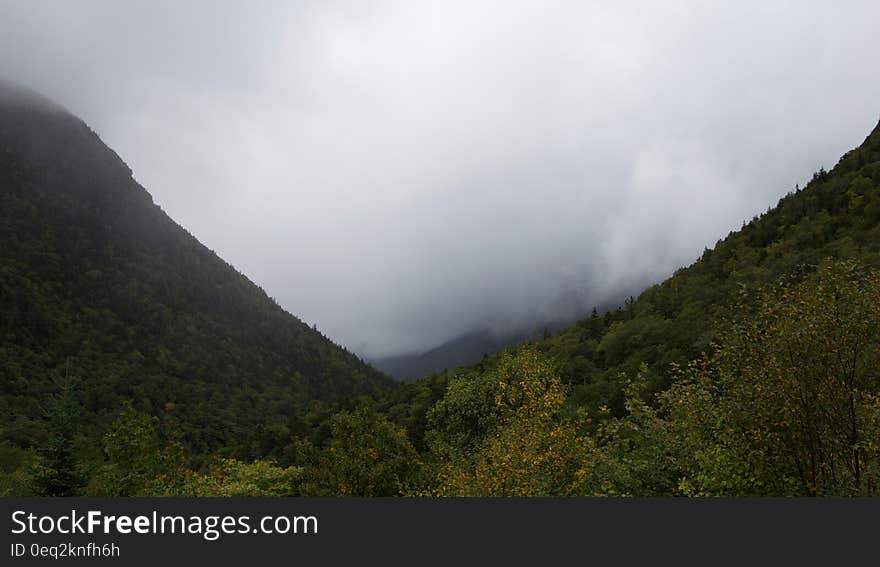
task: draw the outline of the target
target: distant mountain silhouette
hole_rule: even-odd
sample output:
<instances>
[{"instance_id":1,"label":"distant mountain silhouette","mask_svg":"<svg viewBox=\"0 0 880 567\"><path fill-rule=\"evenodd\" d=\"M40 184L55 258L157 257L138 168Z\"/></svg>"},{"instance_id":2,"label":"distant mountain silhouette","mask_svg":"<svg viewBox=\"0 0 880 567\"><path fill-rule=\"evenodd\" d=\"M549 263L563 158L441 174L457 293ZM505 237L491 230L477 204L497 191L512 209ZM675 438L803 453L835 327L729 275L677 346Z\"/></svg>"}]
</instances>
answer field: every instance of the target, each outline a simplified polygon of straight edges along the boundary
<instances>
[{"instance_id":1,"label":"distant mountain silhouette","mask_svg":"<svg viewBox=\"0 0 880 567\"><path fill-rule=\"evenodd\" d=\"M499 351L527 340L540 339L572 322L572 320L548 322L531 330L512 331L501 333L490 330L470 332L423 352L407 355L369 358L369 362L381 371L401 381L412 381L439 372L477 363L485 356L494 354Z\"/></svg>"}]
</instances>

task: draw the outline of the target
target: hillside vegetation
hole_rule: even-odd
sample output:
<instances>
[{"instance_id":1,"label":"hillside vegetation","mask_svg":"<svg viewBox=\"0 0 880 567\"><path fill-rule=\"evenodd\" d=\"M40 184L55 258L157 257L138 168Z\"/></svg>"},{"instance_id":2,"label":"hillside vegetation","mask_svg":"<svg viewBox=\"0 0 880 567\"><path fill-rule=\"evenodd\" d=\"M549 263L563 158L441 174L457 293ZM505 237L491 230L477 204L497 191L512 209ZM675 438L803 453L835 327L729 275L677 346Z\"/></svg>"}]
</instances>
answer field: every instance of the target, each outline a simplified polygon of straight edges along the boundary
<instances>
[{"instance_id":1,"label":"hillside vegetation","mask_svg":"<svg viewBox=\"0 0 880 567\"><path fill-rule=\"evenodd\" d=\"M635 496L878 495L880 484L880 125L830 171L819 170L809 182L705 251L699 260L616 309L591 316L541 341L527 342L467 367L392 387L385 377L279 308L270 298L165 216L118 158L80 121L46 103L7 98L0 107L0 275L2 411L0 453L0 494L89 495Z\"/></svg>"},{"instance_id":2,"label":"hillside vegetation","mask_svg":"<svg viewBox=\"0 0 880 567\"><path fill-rule=\"evenodd\" d=\"M313 400L375 392L391 384L389 379L280 308L265 293L169 218L133 178L130 169L81 121L51 103L14 87L0 85L0 388L0 433L9 444L27 448L42 446L49 435L46 416L48 399L60 393L62 383L71 381L80 410L82 434L98 439L128 399L137 409L174 423L187 446L199 453L217 450L246 436L260 423L295 414Z\"/></svg>"}]
</instances>

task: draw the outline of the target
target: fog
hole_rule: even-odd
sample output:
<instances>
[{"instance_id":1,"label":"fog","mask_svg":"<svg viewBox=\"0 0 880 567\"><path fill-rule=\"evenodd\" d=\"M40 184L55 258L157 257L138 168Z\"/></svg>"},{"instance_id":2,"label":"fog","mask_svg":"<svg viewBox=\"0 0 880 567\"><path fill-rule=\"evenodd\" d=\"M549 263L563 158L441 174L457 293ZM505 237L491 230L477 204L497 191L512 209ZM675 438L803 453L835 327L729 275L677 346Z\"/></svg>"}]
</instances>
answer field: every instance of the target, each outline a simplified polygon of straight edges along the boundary
<instances>
[{"instance_id":1,"label":"fog","mask_svg":"<svg viewBox=\"0 0 880 567\"><path fill-rule=\"evenodd\" d=\"M877 2L471 2L84 2L0 1L0 76L37 90L79 115L123 158L165 211L295 314L361 355L378 356L423 350L476 328L507 330L582 313L659 280L696 258L709 246L860 143L880 116L880 50L876 47Z\"/></svg>"}]
</instances>

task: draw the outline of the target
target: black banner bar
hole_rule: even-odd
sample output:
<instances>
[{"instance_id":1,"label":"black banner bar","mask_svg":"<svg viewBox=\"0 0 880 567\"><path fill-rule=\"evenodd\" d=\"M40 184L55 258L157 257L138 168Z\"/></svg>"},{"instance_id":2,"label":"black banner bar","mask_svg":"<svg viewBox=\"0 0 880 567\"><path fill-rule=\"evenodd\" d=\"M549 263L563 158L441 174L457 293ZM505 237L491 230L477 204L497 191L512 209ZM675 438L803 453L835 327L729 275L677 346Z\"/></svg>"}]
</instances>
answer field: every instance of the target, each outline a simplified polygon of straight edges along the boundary
<instances>
[{"instance_id":1,"label":"black banner bar","mask_svg":"<svg viewBox=\"0 0 880 567\"><path fill-rule=\"evenodd\" d=\"M572 561L583 565L604 561L627 564L639 561L712 562L716 560L754 562L801 560L838 562L855 556L873 557L880 506L879 500L803 499L735 500L621 499L100 499L82 498L62 499L0 498L2 520L2 566L57 563L132 565L245 565L269 563L331 565L346 563L394 565L499 563L504 562L546 564Z\"/></svg>"}]
</instances>

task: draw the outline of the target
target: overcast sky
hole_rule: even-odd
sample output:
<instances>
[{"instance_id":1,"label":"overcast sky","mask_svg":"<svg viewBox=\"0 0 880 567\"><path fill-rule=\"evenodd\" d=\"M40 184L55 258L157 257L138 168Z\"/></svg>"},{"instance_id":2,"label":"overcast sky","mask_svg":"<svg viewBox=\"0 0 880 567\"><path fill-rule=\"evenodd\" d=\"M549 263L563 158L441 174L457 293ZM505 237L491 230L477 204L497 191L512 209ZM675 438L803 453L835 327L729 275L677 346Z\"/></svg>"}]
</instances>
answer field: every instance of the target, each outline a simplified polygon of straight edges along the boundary
<instances>
[{"instance_id":1,"label":"overcast sky","mask_svg":"<svg viewBox=\"0 0 880 567\"><path fill-rule=\"evenodd\" d=\"M40 91L82 117L123 158L165 211L295 314L356 351L371 356L421 350L473 329L513 327L571 315L665 277L793 188L861 142L880 117L880 49L877 44L878 2L674 2L430 1L370 2L56 2L0 0L0 75Z\"/></svg>"}]
</instances>

